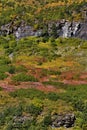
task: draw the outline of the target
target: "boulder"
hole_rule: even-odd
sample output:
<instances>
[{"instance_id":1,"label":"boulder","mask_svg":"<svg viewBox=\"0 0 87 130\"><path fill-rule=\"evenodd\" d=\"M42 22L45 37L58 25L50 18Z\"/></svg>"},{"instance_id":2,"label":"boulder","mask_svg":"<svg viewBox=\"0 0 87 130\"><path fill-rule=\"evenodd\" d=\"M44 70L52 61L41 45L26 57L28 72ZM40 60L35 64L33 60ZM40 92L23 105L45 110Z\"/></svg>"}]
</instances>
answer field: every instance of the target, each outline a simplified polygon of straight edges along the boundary
<instances>
[{"instance_id":1,"label":"boulder","mask_svg":"<svg viewBox=\"0 0 87 130\"><path fill-rule=\"evenodd\" d=\"M76 119L74 114L69 113L67 114L63 115L65 114L61 115L63 114L59 115L55 115L57 116L53 115L53 116L52 119L53 117L52 123L52 127L56 127L54 128L59 127L67 127L65 128L73 127Z\"/></svg>"}]
</instances>

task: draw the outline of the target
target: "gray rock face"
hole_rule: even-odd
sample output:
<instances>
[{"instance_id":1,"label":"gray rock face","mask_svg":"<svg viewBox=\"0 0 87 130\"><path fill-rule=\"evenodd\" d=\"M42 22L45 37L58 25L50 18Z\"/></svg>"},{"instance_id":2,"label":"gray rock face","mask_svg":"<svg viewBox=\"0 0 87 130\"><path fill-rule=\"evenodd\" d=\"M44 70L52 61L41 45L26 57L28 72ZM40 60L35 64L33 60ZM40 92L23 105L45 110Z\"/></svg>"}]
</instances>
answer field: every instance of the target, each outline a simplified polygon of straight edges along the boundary
<instances>
[{"instance_id":1,"label":"gray rock face","mask_svg":"<svg viewBox=\"0 0 87 130\"><path fill-rule=\"evenodd\" d=\"M55 115L53 116L52 127L56 128L57 127L67 127L65 128L73 127L76 119L74 114L66 114L64 115Z\"/></svg>"},{"instance_id":2,"label":"gray rock face","mask_svg":"<svg viewBox=\"0 0 87 130\"><path fill-rule=\"evenodd\" d=\"M63 38L72 37L76 37L87 40L87 22L76 22L72 21L72 22L65 20L60 20L62 21L52 22L48 23L48 27L47 32L49 36L51 36L55 33L56 33L56 37L65 37ZM6 35L13 34L15 35L17 39L19 39L23 37L30 36L40 36L44 35L42 33L44 29L44 26L43 29L38 30L34 30L34 28L33 27L28 25L23 21L22 21L20 25L16 26L15 27L11 21L9 24L8 24L1 26L0 31L0 35ZM55 29L54 31L53 25L55 25Z\"/></svg>"},{"instance_id":3,"label":"gray rock face","mask_svg":"<svg viewBox=\"0 0 87 130\"><path fill-rule=\"evenodd\" d=\"M30 36L40 36L42 32L40 31L42 30L37 30L35 31L32 26L27 25L23 20L20 25L12 25L15 24L11 22L8 24L1 26L0 33L0 35L7 35L14 34L17 39L19 39L23 37Z\"/></svg>"},{"instance_id":4,"label":"gray rock face","mask_svg":"<svg viewBox=\"0 0 87 130\"><path fill-rule=\"evenodd\" d=\"M57 33L57 36L61 37L59 36L61 36L65 38L70 37L76 37L76 35L80 28L80 24L82 23L78 22L71 22L64 20L62 21L59 22L59 21L55 23L51 23L51 25L47 26L50 28L47 30L51 30L49 32L49 34L52 34L50 32L52 32L52 24L55 24Z\"/></svg>"},{"instance_id":5,"label":"gray rock face","mask_svg":"<svg viewBox=\"0 0 87 130\"><path fill-rule=\"evenodd\" d=\"M75 23L72 23L66 22L64 26L62 27L63 31L63 37L70 37L75 36L77 31L78 31L79 27L79 23L73 22Z\"/></svg>"},{"instance_id":6,"label":"gray rock face","mask_svg":"<svg viewBox=\"0 0 87 130\"><path fill-rule=\"evenodd\" d=\"M1 26L0 33L2 35L10 35L8 34L12 33L11 23Z\"/></svg>"},{"instance_id":7,"label":"gray rock face","mask_svg":"<svg viewBox=\"0 0 87 130\"><path fill-rule=\"evenodd\" d=\"M17 27L19 28L14 32L14 36L15 35L17 39L19 39L23 37L30 36L40 36L41 34L41 30L34 31L33 28L33 27L26 25L24 26Z\"/></svg>"},{"instance_id":8,"label":"gray rock face","mask_svg":"<svg viewBox=\"0 0 87 130\"><path fill-rule=\"evenodd\" d=\"M80 38L83 39L87 40L87 22L82 23L80 25L80 29L77 31L75 36Z\"/></svg>"}]
</instances>

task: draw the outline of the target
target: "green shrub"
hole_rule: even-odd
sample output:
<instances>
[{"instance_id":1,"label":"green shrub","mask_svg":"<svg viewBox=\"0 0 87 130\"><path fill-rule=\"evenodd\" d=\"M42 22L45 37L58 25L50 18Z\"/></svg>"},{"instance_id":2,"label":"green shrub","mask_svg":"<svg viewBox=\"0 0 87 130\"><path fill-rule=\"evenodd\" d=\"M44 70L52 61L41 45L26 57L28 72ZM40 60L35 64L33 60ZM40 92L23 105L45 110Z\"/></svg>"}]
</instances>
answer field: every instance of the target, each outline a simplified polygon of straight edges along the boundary
<instances>
[{"instance_id":1,"label":"green shrub","mask_svg":"<svg viewBox=\"0 0 87 130\"><path fill-rule=\"evenodd\" d=\"M27 129L30 130L48 130L47 126L44 125L40 123L40 124L36 125L32 125Z\"/></svg>"},{"instance_id":2,"label":"green shrub","mask_svg":"<svg viewBox=\"0 0 87 130\"><path fill-rule=\"evenodd\" d=\"M12 77L12 80L17 82L21 81L22 82L27 82L28 81L35 82L39 81L37 79L30 75L28 75L24 73L20 73Z\"/></svg>"},{"instance_id":3,"label":"green shrub","mask_svg":"<svg viewBox=\"0 0 87 130\"><path fill-rule=\"evenodd\" d=\"M0 126L4 125L5 123L5 118L4 113L0 113Z\"/></svg>"},{"instance_id":4,"label":"green shrub","mask_svg":"<svg viewBox=\"0 0 87 130\"><path fill-rule=\"evenodd\" d=\"M46 97L46 94L43 92L39 90L35 89L21 89L14 92L12 92L11 91L10 96L15 97L20 97L24 98L24 97L32 99L36 97L36 98L43 99Z\"/></svg>"},{"instance_id":5,"label":"green shrub","mask_svg":"<svg viewBox=\"0 0 87 130\"><path fill-rule=\"evenodd\" d=\"M13 128L13 126L11 122L10 121L6 129L7 130L12 130Z\"/></svg>"},{"instance_id":6,"label":"green shrub","mask_svg":"<svg viewBox=\"0 0 87 130\"><path fill-rule=\"evenodd\" d=\"M23 109L21 105L19 103L19 106L15 106L7 107L4 111L5 118L7 115L8 117L11 116L21 116L22 114Z\"/></svg>"},{"instance_id":7,"label":"green shrub","mask_svg":"<svg viewBox=\"0 0 87 130\"><path fill-rule=\"evenodd\" d=\"M44 122L43 120L44 125L48 126L51 125L52 120L51 119L51 115L50 114L48 115L44 118Z\"/></svg>"},{"instance_id":8,"label":"green shrub","mask_svg":"<svg viewBox=\"0 0 87 130\"><path fill-rule=\"evenodd\" d=\"M4 88L0 87L0 91L4 90L2 89Z\"/></svg>"},{"instance_id":9,"label":"green shrub","mask_svg":"<svg viewBox=\"0 0 87 130\"><path fill-rule=\"evenodd\" d=\"M27 112L33 115L37 116L41 113L42 109L41 107L38 107L32 104L31 105L26 107L26 112Z\"/></svg>"},{"instance_id":10,"label":"green shrub","mask_svg":"<svg viewBox=\"0 0 87 130\"><path fill-rule=\"evenodd\" d=\"M16 67L15 66L15 71L18 72L27 72L27 68L25 66L21 65L20 65Z\"/></svg>"},{"instance_id":11,"label":"green shrub","mask_svg":"<svg viewBox=\"0 0 87 130\"><path fill-rule=\"evenodd\" d=\"M84 124L83 126L83 130L87 130L87 124Z\"/></svg>"},{"instance_id":12,"label":"green shrub","mask_svg":"<svg viewBox=\"0 0 87 130\"><path fill-rule=\"evenodd\" d=\"M53 93L51 92L47 94L47 98L50 100L56 101L60 98L59 97L56 93Z\"/></svg>"},{"instance_id":13,"label":"green shrub","mask_svg":"<svg viewBox=\"0 0 87 130\"><path fill-rule=\"evenodd\" d=\"M17 116L21 116L22 114L22 112L23 110L21 105L20 105L17 107L16 108L14 112L14 115Z\"/></svg>"},{"instance_id":14,"label":"green shrub","mask_svg":"<svg viewBox=\"0 0 87 130\"><path fill-rule=\"evenodd\" d=\"M50 81L43 82L44 85L51 85L57 88L61 88L66 89L68 88L68 86L61 82L55 82L50 80Z\"/></svg>"},{"instance_id":15,"label":"green shrub","mask_svg":"<svg viewBox=\"0 0 87 130\"><path fill-rule=\"evenodd\" d=\"M8 72L11 74L14 74L15 72L15 66L11 65L10 64Z\"/></svg>"},{"instance_id":16,"label":"green shrub","mask_svg":"<svg viewBox=\"0 0 87 130\"><path fill-rule=\"evenodd\" d=\"M0 65L9 65L7 64L11 63L10 59L7 57L4 56L0 57Z\"/></svg>"},{"instance_id":17,"label":"green shrub","mask_svg":"<svg viewBox=\"0 0 87 130\"><path fill-rule=\"evenodd\" d=\"M9 66L7 65L1 65L0 68L0 73L3 73L8 72L9 68Z\"/></svg>"},{"instance_id":18,"label":"green shrub","mask_svg":"<svg viewBox=\"0 0 87 130\"><path fill-rule=\"evenodd\" d=\"M8 75L4 73L0 73L0 80L3 80L8 77Z\"/></svg>"}]
</instances>

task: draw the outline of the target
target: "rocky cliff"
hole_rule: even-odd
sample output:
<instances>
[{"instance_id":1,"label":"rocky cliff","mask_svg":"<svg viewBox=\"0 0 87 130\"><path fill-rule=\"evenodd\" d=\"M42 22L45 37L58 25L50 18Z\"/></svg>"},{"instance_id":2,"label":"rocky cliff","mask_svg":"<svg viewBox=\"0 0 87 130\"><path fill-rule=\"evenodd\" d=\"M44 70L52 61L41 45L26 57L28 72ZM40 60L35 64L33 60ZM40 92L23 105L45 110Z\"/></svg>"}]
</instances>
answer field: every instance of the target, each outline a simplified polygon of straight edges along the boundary
<instances>
[{"instance_id":1,"label":"rocky cliff","mask_svg":"<svg viewBox=\"0 0 87 130\"><path fill-rule=\"evenodd\" d=\"M44 25L42 29L34 30L34 28L32 26L28 25L23 21L19 24L20 25L14 26L14 24L12 22L8 24L1 26L0 31L0 35L8 35L13 34L15 35L17 39L19 39L23 37L30 36L46 36L44 35L59 37L65 37L63 38L72 37L77 37L82 39L87 40L87 24L86 20L85 22L76 22L72 21L72 22L66 20L62 20L60 21L54 22L50 22L46 25Z\"/></svg>"}]
</instances>

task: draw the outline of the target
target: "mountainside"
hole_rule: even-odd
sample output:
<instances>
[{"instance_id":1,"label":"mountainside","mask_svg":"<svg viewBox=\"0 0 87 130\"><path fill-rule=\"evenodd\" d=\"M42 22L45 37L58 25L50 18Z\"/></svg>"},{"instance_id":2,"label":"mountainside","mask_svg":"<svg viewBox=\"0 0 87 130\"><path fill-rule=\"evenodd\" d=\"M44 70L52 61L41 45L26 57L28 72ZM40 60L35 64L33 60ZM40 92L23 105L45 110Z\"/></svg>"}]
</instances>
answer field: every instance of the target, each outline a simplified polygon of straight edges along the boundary
<instances>
[{"instance_id":1,"label":"mountainside","mask_svg":"<svg viewBox=\"0 0 87 130\"><path fill-rule=\"evenodd\" d=\"M23 1L21 0L5 0L3 1L4 0L0 1L0 13L1 11L0 20L0 25L2 25L9 22L10 21L14 21L15 18L16 20L16 24L20 23L20 20L24 20L28 23L32 24L32 25L36 23L37 24L41 23L39 24L41 25L37 25L41 27L42 26L44 22L48 22L50 20L55 20L62 19L73 20L71 19L77 20L81 19L80 20L84 19L83 12L86 7L87 3L86 1L82 0L82 2L78 0L76 2L73 0L72 1L68 0L67 1L65 0L64 1L62 0L59 1L55 0L54 1L48 0L42 1L44 0L30 0L32 1L28 0ZM36 26L35 24L34 26Z\"/></svg>"},{"instance_id":2,"label":"mountainside","mask_svg":"<svg viewBox=\"0 0 87 130\"><path fill-rule=\"evenodd\" d=\"M14 34L18 39L22 37L29 36L50 36L54 35L56 37L61 37L59 36L68 37L77 37L85 39L87 39L87 35L86 37L87 32L85 28L86 28L87 12L87 2L85 1L44 1L45 2L41 1L11 1L7 0L9 1L1 1L0 8L1 12L0 19L0 34L3 35Z\"/></svg>"},{"instance_id":3,"label":"mountainside","mask_svg":"<svg viewBox=\"0 0 87 130\"><path fill-rule=\"evenodd\" d=\"M87 130L87 1L85 0L1 0L0 3L0 130Z\"/></svg>"}]
</instances>

